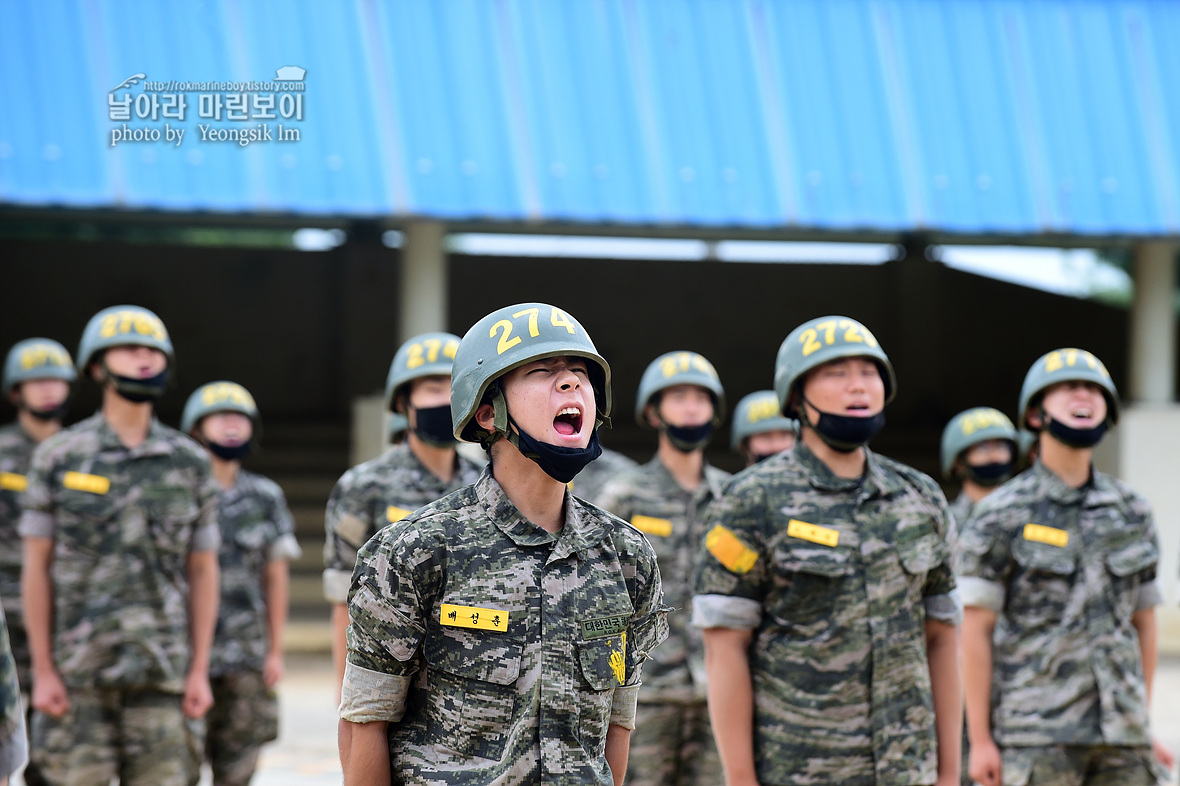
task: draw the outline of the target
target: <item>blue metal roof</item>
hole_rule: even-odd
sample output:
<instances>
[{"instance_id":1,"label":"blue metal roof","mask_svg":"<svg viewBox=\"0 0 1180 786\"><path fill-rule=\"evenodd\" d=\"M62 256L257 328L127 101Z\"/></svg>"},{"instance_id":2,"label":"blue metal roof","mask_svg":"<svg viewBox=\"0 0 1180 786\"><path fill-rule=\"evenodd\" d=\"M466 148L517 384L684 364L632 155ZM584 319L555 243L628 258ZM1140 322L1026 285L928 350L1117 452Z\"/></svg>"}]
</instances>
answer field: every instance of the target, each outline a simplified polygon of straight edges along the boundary
<instances>
[{"instance_id":1,"label":"blue metal roof","mask_svg":"<svg viewBox=\"0 0 1180 786\"><path fill-rule=\"evenodd\" d=\"M965 233L1180 234L1180 3L1163 0L496 0L391 1L249 0L161 3L156 0L0 0L0 205L285 213L319 216L431 216L445 219L903 231L923 228ZM186 130L183 142L126 142L112 146L109 96L147 103L142 82L112 91L132 74L150 81L268 81L285 65L306 69L301 120L257 119L218 122L198 117L200 91L189 93L185 118L132 118L129 128ZM199 127L247 129L260 124L298 129L300 141L249 143L201 141Z\"/></svg>"}]
</instances>

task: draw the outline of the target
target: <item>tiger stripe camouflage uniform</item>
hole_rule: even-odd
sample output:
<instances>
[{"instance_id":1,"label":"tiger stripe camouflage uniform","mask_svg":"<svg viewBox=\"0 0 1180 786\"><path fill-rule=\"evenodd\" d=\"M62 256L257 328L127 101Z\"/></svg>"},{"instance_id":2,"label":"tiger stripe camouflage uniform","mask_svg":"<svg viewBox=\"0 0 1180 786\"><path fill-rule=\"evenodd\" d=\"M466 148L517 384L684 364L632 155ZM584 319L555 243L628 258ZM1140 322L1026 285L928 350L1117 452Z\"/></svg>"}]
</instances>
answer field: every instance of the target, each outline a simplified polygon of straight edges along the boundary
<instances>
[{"instance_id":1,"label":"tiger stripe camouflage uniform","mask_svg":"<svg viewBox=\"0 0 1180 786\"><path fill-rule=\"evenodd\" d=\"M381 456L351 468L340 478L331 495L325 517L326 539L324 551L324 595L330 602L346 604L358 551L378 531L400 520L416 509L476 481L481 473L478 466L460 454L456 454L456 470L450 482L445 483L424 466L406 443L392 447Z\"/></svg>"},{"instance_id":2,"label":"tiger stripe camouflage uniform","mask_svg":"<svg viewBox=\"0 0 1180 786\"><path fill-rule=\"evenodd\" d=\"M608 723L631 729L643 662L667 633L656 557L640 532L566 493L564 527L554 535L525 519L487 469L476 483L425 507L371 540L360 553L349 603L348 661L340 717L353 723L387 722L393 784L467 783L488 786L541 783L554 786L614 783L604 754Z\"/></svg>"},{"instance_id":3,"label":"tiger stripe camouflage uniform","mask_svg":"<svg viewBox=\"0 0 1180 786\"><path fill-rule=\"evenodd\" d=\"M703 481L693 492L681 488L658 457L607 482L600 497L601 507L628 521L646 535L656 554L661 571L665 602L676 611L669 616L669 637L645 667L644 685L641 689L628 766L628 782L639 784L720 784L724 779L707 712L703 645L700 631L689 624L693 575L705 534L705 514L710 504L718 498L731 473L705 464ZM686 765L691 771L676 771Z\"/></svg>"},{"instance_id":4,"label":"tiger stripe camouflage uniform","mask_svg":"<svg viewBox=\"0 0 1180 786\"><path fill-rule=\"evenodd\" d=\"M17 675L16 665L11 652L6 621L3 611L0 608L0 780L10 776L26 762L28 750L24 710Z\"/></svg>"},{"instance_id":5,"label":"tiger stripe camouflage uniform","mask_svg":"<svg viewBox=\"0 0 1180 786\"><path fill-rule=\"evenodd\" d=\"M268 562L297 560L302 553L294 535L294 523L281 488L267 478L239 469L233 488L221 490L218 518L222 543L219 553L221 599L210 663L210 679L215 702L207 718L208 731L206 748L216 784L247 785L256 768L261 745L278 737L278 708L275 693L264 684L263 667L270 646L268 625L265 574Z\"/></svg>"},{"instance_id":6,"label":"tiger stripe camouflage uniform","mask_svg":"<svg viewBox=\"0 0 1180 786\"><path fill-rule=\"evenodd\" d=\"M26 477L37 443L15 422L0 428L0 542L5 546L0 552L0 603L8 624L8 636L22 693L29 694L31 690L30 656L25 628L21 596L22 549L18 526L21 513L20 498L27 482Z\"/></svg>"},{"instance_id":7,"label":"tiger stripe camouflage uniform","mask_svg":"<svg viewBox=\"0 0 1180 786\"><path fill-rule=\"evenodd\" d=\"M754 754L759 782L767 786L934 784L937 776L937 741L924 627L926 618L957 624L960 616L950 564L947 504L938 486L924 474L865 449L866 469L862 479L839 479L801 440L794 447L736 475L708 514L709 529L695 584L693 625L754 631L749 656L754 696Z\"/></svg>"},{"instance_id":8,"label":"tiger stripe camouflage uniform","mask_svg":"<svg viewBox=\"0 0 1180 786\"><path fill-rule=\"evenodd\" d=\"M1155 576L1159 557L1156 531L1148 502L1122 482L1095 470L1088 485L1073 489L1040 462L978 503L960 535L957 564L964 604L997 612L993 643L992 734L1003 755L1003 784L1043 783L1048 775L1088 769L1086 761L1070 763L1063 758L1099 755L1139 762L1144 784L1154 782L1147 699L1138 636L1131 620L1134 612L1163 602ZM1111 780L1089 780L1085 783L1134 783L1124 769Z\"/></svg>"},{"instance_id":9,"label":"tiger stripe camouflage uniform","mask_svg":"<svg viewBox=\"0 0 1180 786\"><path fill-rule=\"evenodd\" d=\"M191 439L153 419L144 442L132 449L125 446L99 413L45 440L34 453L23 504L20 535L53 539L51 653L69 694L70 710L61 719L34 712L31 733L32 755L46 781L56 784L95 784L121 754L123 784L188 784L197 783L204 723L183 717L180 706L190 659L187 558L190 553L216 550L220 542L216 521L217 493L207 456ZM147 757L144 750L165 750L174 755ZM126 738L117 738L119 725L133 727Z\"/></svg>"}]
</instances>

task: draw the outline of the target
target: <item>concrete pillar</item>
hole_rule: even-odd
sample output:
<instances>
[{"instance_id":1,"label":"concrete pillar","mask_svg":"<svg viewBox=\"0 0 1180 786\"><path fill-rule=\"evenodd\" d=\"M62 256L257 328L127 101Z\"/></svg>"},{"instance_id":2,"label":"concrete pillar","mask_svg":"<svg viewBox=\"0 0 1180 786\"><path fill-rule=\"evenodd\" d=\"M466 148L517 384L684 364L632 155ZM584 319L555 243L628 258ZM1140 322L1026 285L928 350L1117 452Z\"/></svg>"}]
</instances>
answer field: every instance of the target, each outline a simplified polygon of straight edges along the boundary
<instances>
[{"instance_id":1,"label":"concrete pillar","mask_svg":"<svg viewBox=\"0 0 1180 786\"><path fill-rule=\"evenodd\" d=\"M1134 270L1134 299L1131 311L1130 338L1129 399L1139 404L1160 405L1172 403L1175 399L1176 332L1175 301L1177 243L1170 241L1146 241L1135 247Z\"/></svg>"},{"instance_id":2,"label":"concrete pillar","mask_svg":"<svg viewBox=\"0 0 1180 786\"><path fill-rule=\"evenodd\" d=\"M446 330L448 322L448 271L444 246L445 226L440 222L419 221L405 227L401 264L401 280L399 312L400 341L404 341L419 333Z\"/></svg>"}]
</instances>

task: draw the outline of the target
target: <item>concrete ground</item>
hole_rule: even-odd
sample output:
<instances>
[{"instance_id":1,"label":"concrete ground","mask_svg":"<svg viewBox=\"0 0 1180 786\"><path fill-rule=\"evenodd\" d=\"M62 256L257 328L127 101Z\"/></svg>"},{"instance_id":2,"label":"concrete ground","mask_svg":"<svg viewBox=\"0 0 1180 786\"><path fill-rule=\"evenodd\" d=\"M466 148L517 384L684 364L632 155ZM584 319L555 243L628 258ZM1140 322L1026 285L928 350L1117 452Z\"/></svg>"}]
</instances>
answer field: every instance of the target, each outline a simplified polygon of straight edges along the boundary
<instances>
[{"instance_id":1,"label":"concrete ground","mask_svg":"<svg viewBox=\"0 0 1180 786\"><path fill-rule=\"evenodd\" d=\"M339 785L342 779L337 756L336 738L335 690L330 659L326 654L305 653L289 656L287 676L281 685L281 737L265 750L259 771L253 781L254 786L313 786ZM1180 657L1171 656L1161 660L1154 689L1153 721L1157 736L1180 756ZM1174 772L1171 784L1177 784Z\"/></svg>"}]
</instances>

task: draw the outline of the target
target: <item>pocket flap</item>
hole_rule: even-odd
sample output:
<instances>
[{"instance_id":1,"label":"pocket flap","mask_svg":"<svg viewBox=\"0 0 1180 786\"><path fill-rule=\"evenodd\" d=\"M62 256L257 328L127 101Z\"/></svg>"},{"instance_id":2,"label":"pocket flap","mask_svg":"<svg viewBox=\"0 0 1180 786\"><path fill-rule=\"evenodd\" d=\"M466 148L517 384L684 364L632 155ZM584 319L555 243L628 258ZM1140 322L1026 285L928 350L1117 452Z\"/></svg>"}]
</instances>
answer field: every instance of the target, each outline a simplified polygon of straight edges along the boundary
<instances>
[{"instance_id":1,"label":"pocket flap","mask_svg":"<svg viewBox=\"0 0 1180 786\"><path fill-rule=\"evenodd\" d=\"M813 548L793 545L789 553L778 561L781 568L788 572L804 573L832 578L848 575L853 572L854 566L848 552L842 549L818 546Z\"/></svg>"},{"instance_id":2,"label":"pocket flap","mask_svg":"<svg viewBox=\"0 0 1180 786\"><path fill-rule=\"evenodd\" d=\"M607 690L624 684L626 680L626 649L629 643L625 633L608 637L578 642L579 660L585 681L595 690L600 691Z\"/></svg>"},{"instance_id":3,"label":"pocket flap","mask_svg":"<svg viewBox=\"0 0 1180 786\"><path fill-rule=\"evenodd\" d=\"M949 546L937 533L931 532L922 537L904 544L899 544L897 548L901 563L906 572L915 575L927 573L933 570L940 565L948 561L950 554Z\"/></svg>"},{"instance_id":4,"label":"pocket flap","mask_svg":"<svg viewBox=\"0 0 1180 786\"><path fill-rule=\"evenodd\" d=\"M506 633L497 633L479 629L441 627L429 632L424 647L424 656L431 667L460 677L503 685L513 684L519 675L523 644L518 638Z\"/></svg>"},{"instance_id":5,"label":"pocket flap","mask_svg":"<svg viewBox=\"0 0 1180 786\"><path fill-rule=\"evenodd\" d=\"M1068 546L1062 547L1017 538L1013 543L1013 559L1026 570L1046 572L1059 575L1070 575L1077 570L1077 553L1072 543Z\"/></svg>"},{"instance_id":6,"label":"pocket flap","mask_svg":"<svg viewBox=\"0 0 1180 786\"><path fill-rule=\"evenodd\" d=\"M1107 567L1112 574L1119 577L1127 577L1154 567L1158 563L1159 557L1158 551L1154 543L1147 539L1135 541L1109 553L1106 558Z\"/></svg>"}]
</instances>

